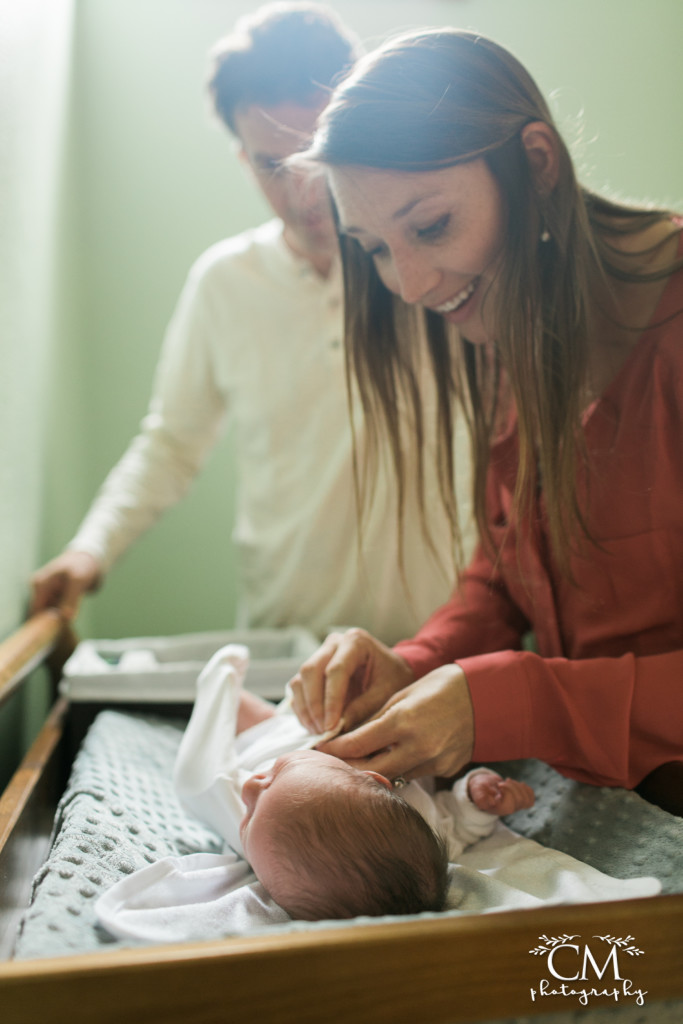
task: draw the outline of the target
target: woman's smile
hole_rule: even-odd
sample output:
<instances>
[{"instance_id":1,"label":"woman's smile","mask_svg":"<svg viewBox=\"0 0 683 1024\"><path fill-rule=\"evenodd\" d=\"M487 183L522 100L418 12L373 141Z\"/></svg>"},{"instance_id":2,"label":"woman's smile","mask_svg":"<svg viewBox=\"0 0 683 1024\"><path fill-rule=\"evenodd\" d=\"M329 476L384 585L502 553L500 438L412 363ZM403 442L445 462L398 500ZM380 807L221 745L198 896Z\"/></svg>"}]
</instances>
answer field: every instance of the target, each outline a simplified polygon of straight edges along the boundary
<instances>
[{"instance_id":1,"label":"woman's smile","mask_svg":"<svg viewBox=\"0 0 683 1024\"><path fill-rule=\"evenodd\" d=\"M450 322L457 323L467 319L470 315L469 306L470 299L472 298L477 290L480 279L480 277L476 277L468 285L449 300L437 306L433 307L434 311L442 315Z\"/></svg>"}]
</instances>

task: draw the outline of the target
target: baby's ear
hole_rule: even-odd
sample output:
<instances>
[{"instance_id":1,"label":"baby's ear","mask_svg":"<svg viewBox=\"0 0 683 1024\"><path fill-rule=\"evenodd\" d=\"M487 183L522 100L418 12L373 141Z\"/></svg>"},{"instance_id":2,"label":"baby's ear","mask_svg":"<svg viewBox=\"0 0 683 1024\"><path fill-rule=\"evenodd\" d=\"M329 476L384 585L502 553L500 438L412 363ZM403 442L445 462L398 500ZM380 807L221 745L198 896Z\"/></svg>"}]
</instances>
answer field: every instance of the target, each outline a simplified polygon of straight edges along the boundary
<instances>
[{"instance_id":1,"label":"baby's ear","mask_svg":"<svg viewBox=\"0 0 683 1024\"><path fill-rule=\"evenodd\" d=\"M376 772L368 770L365 770L363 773L368 775L387 788L391 790L393 788L391 781L384 776Z\"/></svg>"}]
</instances>

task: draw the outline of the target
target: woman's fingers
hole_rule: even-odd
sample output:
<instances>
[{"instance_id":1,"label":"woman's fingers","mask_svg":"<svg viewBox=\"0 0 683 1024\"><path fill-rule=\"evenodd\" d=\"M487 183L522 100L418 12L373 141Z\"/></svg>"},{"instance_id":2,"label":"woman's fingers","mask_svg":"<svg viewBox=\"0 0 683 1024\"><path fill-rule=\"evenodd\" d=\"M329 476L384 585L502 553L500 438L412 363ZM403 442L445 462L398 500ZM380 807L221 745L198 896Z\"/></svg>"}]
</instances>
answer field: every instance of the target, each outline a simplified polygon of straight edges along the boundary
<instances>
[{"instance_id":1,"label":"woman's fingers","mask_svg":"<svg viewBox=\"0 0 683 1024\"><path fill-rule=\"evenodd\" d=\"M354 730L339 736L327 743L318 745L318 749L344 760L353 765L366 768L365 762L387 752L396 738L396 724L391 714L381 712L375 719L360 726Z\"/></svg>"},{"instance_id":2,"label":"woman's fingers","mask_svg":"<svg viewBox=\"0 0 683 1024\"><path fill-rule=\"evenodd\" d=\"M429 774L448 776L456 772L471 759L473 740L473 716L466 680L458 665L447 665L435 671L393 695L371 721L319 748L346 761L354 767L373 770L392 778L414 778Z\"/></svg>"},{"instance_id":3,"label":"woman's fingers","mask_svg":"<svg viewBox=\"0 0 683 1024\"><path fill-rule=\"evenodd\" d=\"M366 686L371 672L374 649L380 643L364 631L353 628L342 635L330 660L325 671L324 692L322 696L322 723L325 730L332 729L337 726L353 685L354 692Z\"/></svg>"},{"instance_id":4,"label":"woman's fingers","mask_svg":"<svg viewBox=\"0 0 683 1024\"><path fill-rule=\"evenodd\" d=\"M363 630L352 629L343 634L331 634L312 657L307 660L289 684L292 695L293 709L304 725L312 732L323 732L337 727L343 715L347 727L361 721L382 706L389 695L412 681L412 673L403 659Z\"/></svg>"},{"instance_id":5,"label":"woman's fingers","mask_svg":"<svg viewBox=\"0 0 683 1024\"><path fill-rule=\"evenodd\" d=\"M329 635L317 651L303 663L299 671L290 681L288 685L291 694L293 711L305 727L312 733L324 732L324 711L323 707L326 678L326 669L343 635L334 633Z\"/></svg>"},{"instance_id":6,"label":"woman's fingers","mask_svg":"<svg viewBox=\"0 0 683 1024\"><path fill-rule=\"evenodd\" d=\"M412 671L401 657L382 645L376 645L364 667L362 673L358 673L347 695L347 704L344 712L345 732L349 732L357 726L377 716L381 709L390 706L391 701L415 680Z\"/></svg>"},{"instance_id":7,"label":"woman's fingers","mask_svg":"<svg viewBox=\"0 0 683 1024\"><path fill-rule=\"evenodd\" d=\"M338 726L352 682L358 672L363 677L369 656L369 648L374 639L359 630L352 630L345 633L331 633L321 646L301 667L289 685L292 694L294 711L305 726L312 732L322 733Z\"/></svg>"}]
</instances>

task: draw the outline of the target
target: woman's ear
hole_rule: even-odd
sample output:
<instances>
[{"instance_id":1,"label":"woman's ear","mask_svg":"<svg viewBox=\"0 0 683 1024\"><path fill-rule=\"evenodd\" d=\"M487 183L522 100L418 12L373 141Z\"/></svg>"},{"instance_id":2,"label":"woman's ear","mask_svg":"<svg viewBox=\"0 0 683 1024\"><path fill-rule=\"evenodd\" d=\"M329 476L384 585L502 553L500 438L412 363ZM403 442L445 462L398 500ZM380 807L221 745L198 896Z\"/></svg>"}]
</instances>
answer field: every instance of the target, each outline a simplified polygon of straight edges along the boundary
<instances>
[{"instance_id":1,"label":"woman's ear","mask_svg":"<svg viewBox=\"0 0 683 1024\"><path fill-rule=\"evenodd\" d=\"M541 121L528 123L522 130L521 137L537 189L542 195L546 196L550 194L556 186L559 174L559 148L557 136L553 128Z\"/></svg>"}]
</instances>

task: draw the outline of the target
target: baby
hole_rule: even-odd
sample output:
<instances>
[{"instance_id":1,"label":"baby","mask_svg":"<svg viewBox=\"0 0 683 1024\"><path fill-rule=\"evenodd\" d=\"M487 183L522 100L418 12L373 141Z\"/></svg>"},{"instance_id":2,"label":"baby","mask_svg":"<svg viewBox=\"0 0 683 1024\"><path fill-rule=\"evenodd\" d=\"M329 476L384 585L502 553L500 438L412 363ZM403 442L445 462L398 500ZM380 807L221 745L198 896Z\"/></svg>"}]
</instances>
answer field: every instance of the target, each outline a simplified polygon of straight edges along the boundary
<instances>
[{"instance_id":1,"label":"baby","mask_svg":"<svg viewBox=\"0 0 683 1024\"><path fill-rule=\"evenodd\" d=\"M474 769L451 789L432 796L423 785L413 781L400 790L378 773L355 769L338 759L311 748L330 736L310 737L284 700L277 708L240 688L248 663L248 649L232 644L216 653L199 677L194 709L178 754L173 781L183 804L222 835L230 847L245 858L270 895L291 917L308 920L444 910L447 902L449 860L455 860L465 846L490 833L498 817L532 805L534 793L525 784L503 779L487 769Z\"/></svg>"}]
</instances>

